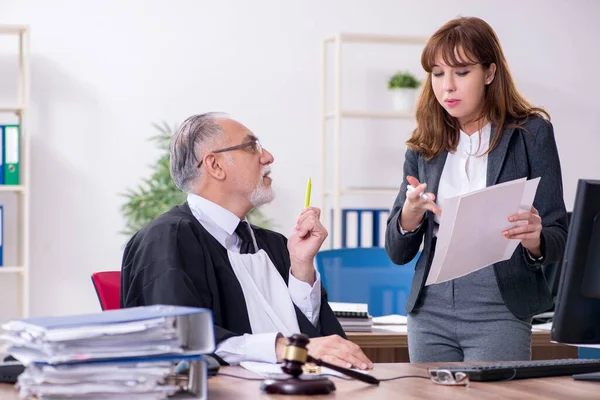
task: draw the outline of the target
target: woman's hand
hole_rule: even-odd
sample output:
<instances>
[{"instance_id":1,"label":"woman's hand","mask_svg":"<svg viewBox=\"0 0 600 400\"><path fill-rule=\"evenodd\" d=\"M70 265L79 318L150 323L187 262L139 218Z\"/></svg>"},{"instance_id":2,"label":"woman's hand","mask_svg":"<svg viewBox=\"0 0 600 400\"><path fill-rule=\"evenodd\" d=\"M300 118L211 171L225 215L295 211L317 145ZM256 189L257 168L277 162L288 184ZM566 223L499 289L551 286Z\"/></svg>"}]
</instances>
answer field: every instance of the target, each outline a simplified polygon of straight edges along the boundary
<instances>
[{"instance_id":1,"label":"woman's hand","mask_svg":"<svg viewBox=\"0 0 600 400\"><path fill-rule=\"evenodd\" d=\"M519 239L523 247L527 249L532 256L537 257L541 257L541 239L542 221L537 210L532 206L530 211L519 213L509 217L509 222L515 222L516 226L503 232L503 235L508 239Z\"/></svg>"},{"instance_id":2,"label":"woman's hand","mask_svg":"<svg viewBox=\"0 0 600 400\"><path fill-rule=\"evenodd\" d=\"M441 210L435 202L435 195L432 193L425 193L427 185L426 183L421 184L414 176L407 176L408 184L414 187L414 190L408 190L399 220L401 228L406 231L411 231L417 228L421 222L426 211L430 211L437 215L441 215ZM420 197L423 192L428 196L430 200L426 200Z\"/></svg>"}]
</instances>

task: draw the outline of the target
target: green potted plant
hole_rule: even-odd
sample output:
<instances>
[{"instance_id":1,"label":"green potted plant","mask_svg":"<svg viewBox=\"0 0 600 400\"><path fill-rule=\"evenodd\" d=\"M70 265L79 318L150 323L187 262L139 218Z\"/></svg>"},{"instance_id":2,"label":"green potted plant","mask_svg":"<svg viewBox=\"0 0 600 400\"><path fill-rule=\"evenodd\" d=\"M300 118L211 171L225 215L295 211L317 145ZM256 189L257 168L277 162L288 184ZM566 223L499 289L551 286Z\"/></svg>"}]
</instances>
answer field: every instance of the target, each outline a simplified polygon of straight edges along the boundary
<instances>
[{"instance_id":1,"label":"green potted plant","mask_svg":"<svg viewBox=\"0 0 600 400\"><path fill-rule=\"evenodd\" d=\"M149 178L145 178L134 188L127 188L125 193L121 194L127 200L121 207L121 211L126 221L126 226L122 233L130 236L149 223L155 218L176 205L181 204L186 200L187 194L181 191L175 184L170 175L170 152L169 147L173 133L177 131L177 126L171 127L165 122L161 124L151 124L160 132L148 139L154 142L161 151L161 155L153 166L153 172ZM268 228L272 225L271 220L265 217L260 209L253 209L248 217L252 224Z\"/></svg>"},{"instance_id":2,"label":"green potted plant","mask_svg":"<svg viewBox=\"0 0 600 400\"><path fill-rule=\"evenodd\" d=\"M388 89L392 92L394 109L399 112L406 113L412 112L416 103L416 100L418 89L421 83L414 75L407 71L399 71L388 79Z\"/></svg>"}]
</instances>

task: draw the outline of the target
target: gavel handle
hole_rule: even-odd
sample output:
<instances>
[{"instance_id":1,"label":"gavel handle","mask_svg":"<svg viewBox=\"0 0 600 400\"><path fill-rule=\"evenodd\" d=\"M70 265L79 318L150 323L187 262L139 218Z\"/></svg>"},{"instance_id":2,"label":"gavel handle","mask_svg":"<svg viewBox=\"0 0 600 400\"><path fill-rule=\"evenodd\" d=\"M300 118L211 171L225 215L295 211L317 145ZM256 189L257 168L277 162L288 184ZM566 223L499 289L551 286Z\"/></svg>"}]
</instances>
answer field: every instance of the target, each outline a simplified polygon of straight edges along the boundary
<instances>
[{"instance_id":1,"label":"gavel handle","mask_svg":"<svg viewBox=\"0 0 600 400\"><path fill-rule=\"evenodd\" d=\"M326 362L308 355L307 360L308 362L312 362L320 366L326 367L339 372L355 379L371 384L378 385L380 381L376 378L370 375L342 367L337 366Z\"/></svg>"}]
</instances>

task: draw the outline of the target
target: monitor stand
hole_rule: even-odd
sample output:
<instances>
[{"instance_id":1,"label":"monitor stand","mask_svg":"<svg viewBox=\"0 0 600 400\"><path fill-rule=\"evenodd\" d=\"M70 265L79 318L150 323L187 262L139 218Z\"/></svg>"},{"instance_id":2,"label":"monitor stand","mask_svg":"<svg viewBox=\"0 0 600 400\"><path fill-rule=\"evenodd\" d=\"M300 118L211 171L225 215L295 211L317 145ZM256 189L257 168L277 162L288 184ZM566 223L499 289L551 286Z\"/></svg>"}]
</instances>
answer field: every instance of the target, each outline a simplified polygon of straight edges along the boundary
<instances>
[{"instance_id":1,"label":"monitor stand","mask_svg":"<svg viewBox=\"0 0 600 400\"><path fill-rule=\"evenodd\" d=\"M596 372L592 373L578 374L573 375L573 379L575 380L592 381L600 381L600 372Z\"/></svg>"}]
</instances>

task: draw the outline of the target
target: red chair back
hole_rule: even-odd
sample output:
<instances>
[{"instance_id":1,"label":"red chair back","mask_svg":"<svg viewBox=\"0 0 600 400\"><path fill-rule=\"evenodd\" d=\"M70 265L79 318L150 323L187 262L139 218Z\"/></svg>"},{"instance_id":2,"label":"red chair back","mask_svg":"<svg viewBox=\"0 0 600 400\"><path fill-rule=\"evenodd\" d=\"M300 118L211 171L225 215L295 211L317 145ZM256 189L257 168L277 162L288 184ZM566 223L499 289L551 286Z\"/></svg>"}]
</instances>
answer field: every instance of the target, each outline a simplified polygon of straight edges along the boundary
<instances>
[{"instance_id":1,"label":"red chair back","mask_svg":"<svg viewBox=\"0 0 600 400\"><path fill-rule=\"evenodd\" d=\"M120 283L121 271L104 271L102 272L96 272L92 274L91 278L99 300L102 310L111 310L120 308Z\"/></svg>"}]
</instances>

